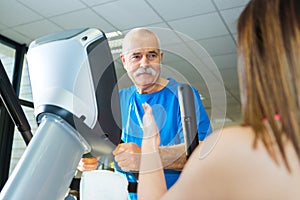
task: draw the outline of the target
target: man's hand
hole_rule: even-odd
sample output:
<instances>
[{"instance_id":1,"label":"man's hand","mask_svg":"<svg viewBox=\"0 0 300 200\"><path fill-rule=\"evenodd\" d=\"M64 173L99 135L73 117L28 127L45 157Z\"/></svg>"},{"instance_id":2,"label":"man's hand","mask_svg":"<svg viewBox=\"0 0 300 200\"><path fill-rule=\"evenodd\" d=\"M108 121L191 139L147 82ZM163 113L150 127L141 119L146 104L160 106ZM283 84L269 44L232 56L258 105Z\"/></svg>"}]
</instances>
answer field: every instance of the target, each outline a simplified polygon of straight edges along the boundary
<instances>
[{"instance_id":1,"label":"man's hand","mask_svg":"<svg viewBox=\"0 0 300 200\"><path fill-rule=\"evenodd\" d=\"M140 166L140 160L141 150L139 146L137 144L133 143L120 143L113 152L113 155L115 155L115 160L118 164L120 168L124 171L138 171Z\"/></svg>"},{"instance_id":2,"label":"man's hand","mask_svg":"<svg viewBox=\"0 0 300 200\"><path fill-rule=\"evenodd\" d=\"M98 163L97 158L93 157L89 157L91 158L81 158L81 159L77 167L78 170L83 171L89 171L97 169Z\"/></svg>"}]
</instances>

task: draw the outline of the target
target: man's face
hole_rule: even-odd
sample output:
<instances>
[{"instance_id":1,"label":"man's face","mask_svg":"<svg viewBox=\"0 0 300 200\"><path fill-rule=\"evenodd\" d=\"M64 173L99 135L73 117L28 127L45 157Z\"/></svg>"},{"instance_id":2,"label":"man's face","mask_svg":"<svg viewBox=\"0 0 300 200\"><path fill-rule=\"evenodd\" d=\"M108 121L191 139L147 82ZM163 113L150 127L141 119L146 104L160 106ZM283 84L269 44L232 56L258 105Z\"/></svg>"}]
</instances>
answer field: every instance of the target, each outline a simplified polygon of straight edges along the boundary
<instances>
[{"instance_id":1,"label":"man's face","mask_svg":"<svg viewBox=\"0 0 300 200\"><path fill-rule=\"evenodd\" d=\"M128 74L130 78L136 86L143 88L143 87L147 87L154 84L159 79L160 73L160 66L161 62L162 54L158 47L156 40L150 37L146 39L144 38L134 38L136 39L130 42L127 53L121 54L121 59L123 63L124 67Z\"/></svg>"}]
</instances>

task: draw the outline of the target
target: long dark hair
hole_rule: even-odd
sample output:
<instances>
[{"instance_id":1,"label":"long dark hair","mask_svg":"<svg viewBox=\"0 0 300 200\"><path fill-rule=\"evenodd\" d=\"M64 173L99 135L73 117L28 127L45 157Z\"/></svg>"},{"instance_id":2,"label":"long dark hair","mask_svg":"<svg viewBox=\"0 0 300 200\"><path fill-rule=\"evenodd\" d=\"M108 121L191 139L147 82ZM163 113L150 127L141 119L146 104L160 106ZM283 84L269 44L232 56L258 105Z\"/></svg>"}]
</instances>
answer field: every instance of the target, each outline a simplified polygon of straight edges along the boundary
<instances>
[{"instance_id":1,"label":"long dark hair","mask_svg":"<svg viewBox=\"0 0 300 200\"><path fill-rule=\"evenodd\" d=\"M300 73L300 0L251 0L240 16L238 22L238 50L239 56L238 60L243 119L243 124L252 127L255 132L255 138L254 145L261 139L274 161L278 162L278 157L275 152L275 148L278 148L282 157L286 167L290 171L284 147L284 138L290 140L300 160Z\"/></svg>"}]
</instances>

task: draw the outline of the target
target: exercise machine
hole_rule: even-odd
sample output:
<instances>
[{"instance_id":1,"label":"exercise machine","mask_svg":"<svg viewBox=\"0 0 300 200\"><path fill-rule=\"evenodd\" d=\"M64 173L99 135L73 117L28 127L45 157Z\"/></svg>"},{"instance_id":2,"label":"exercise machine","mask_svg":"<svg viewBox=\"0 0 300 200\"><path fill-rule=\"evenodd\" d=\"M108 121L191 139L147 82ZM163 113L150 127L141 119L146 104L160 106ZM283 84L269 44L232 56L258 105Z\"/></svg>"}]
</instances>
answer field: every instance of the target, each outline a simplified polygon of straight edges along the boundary
<instances>
[{"instance_id":1,"label":"exercise machine","mask_svg":"<svg viewBox=\"0 0 300 200\"><path fill-rule=\"evenodd\" d=\"M32 138L28 133L24 134L30 141L23 155L0 193L0 199L42 199L46 200L61 199L65 197L81 157L88 154L95 157L109 155L120 141L121 129L121 118L117 82L113 59L104 33L96 28L70 30L52 34L39 38L31 43L27 55L27 59L32 90L35 117L38 123L38 127Z\"/></svg>"}]
</instances>

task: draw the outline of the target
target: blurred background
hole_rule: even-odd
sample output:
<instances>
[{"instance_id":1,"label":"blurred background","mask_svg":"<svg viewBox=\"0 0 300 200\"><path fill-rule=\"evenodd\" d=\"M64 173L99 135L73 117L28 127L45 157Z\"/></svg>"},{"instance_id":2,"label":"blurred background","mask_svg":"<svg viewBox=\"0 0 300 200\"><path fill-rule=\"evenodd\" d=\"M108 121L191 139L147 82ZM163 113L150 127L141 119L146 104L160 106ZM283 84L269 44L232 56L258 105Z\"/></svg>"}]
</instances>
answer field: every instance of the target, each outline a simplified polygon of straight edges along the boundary
<instances>
[{"instance_id":1,"label":"blurred background","mask_svg":"<svg viewBox=\"0 0 300 200\"><path fill-rule=\"evenodd\" d=\"M52 33L72 29L92 27L102 30L107 36L114 59L117 75L120 81L119 88L127 86L130 82L119 60L119 55L123 38L127 31L136 27L145 27L152 28L159 35L164 53L163 64L163 76L171 76L190 83L197 88L213 124L221 124L225 126L239 124L241 119L239 90L237 72L237 39L236 22L240 13L249 0L186 0L182 1L166 0L53 0L0 0L0 58L7 72L34 131L36 127L31 94L31 90L26 61L26 52L31 42L40 37ZM18 131L11 131L12 125L5 121L9 116L1 114L0 118L1 138L1 161L7 159L10 152L12 156L8 165L10 173L25 149L25 144ZM220 114L213 115L213 109L220 110ZM0 167L2 175L8 170L4 167ZM4 113L5 109L1 103L0 110ZM215 87L214 83L218 83L222 87ZM4 142L11 137L11 143ZM199 62L198 58L203 58L203 62ZM1 176L2 182L6 179Z\"/></svg>"}]
</instances>

